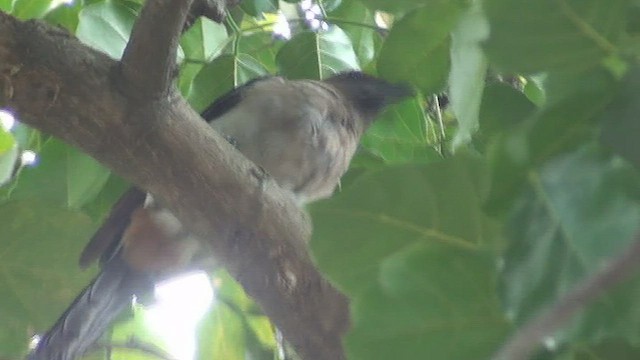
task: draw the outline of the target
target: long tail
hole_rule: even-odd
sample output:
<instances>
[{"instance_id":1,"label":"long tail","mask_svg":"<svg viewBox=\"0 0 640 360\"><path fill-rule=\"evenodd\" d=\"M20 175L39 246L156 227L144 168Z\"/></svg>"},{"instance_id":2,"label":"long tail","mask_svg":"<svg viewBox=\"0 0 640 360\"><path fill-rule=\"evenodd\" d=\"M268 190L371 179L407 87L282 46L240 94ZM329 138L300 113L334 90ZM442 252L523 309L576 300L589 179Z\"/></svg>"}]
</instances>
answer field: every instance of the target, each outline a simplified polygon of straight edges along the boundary
<instances>
[{"instance_id":1,"label":"long tail","mask_svg":"<svg viewBox=\"0 0 640 360\"><path fill-rule=\"evenodd\" d=\"M47 333L40 340L37 347L29 355L28 360L74 360L79 358L90 350L120 313L131 305L133 295L148 291L152 288L153 283L147 275L132 269L117 255L105 264L102 271L89 286L85 288Z\"/></svg>"}]
</instances>

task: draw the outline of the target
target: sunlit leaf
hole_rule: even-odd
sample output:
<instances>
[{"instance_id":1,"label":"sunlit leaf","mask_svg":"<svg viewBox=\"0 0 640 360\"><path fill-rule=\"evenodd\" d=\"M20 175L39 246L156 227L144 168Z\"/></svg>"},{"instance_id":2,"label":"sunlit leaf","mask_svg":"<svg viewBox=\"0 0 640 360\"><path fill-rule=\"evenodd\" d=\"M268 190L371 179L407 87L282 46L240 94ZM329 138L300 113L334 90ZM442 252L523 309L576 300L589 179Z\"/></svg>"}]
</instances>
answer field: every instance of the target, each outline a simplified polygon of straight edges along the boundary
<instances>
[{"instance_id":1,"label":"sunlit leaf","mask_svg":"<svg viewBox=\"0 0 640 360\"><path fill-rule=\"evenodd\" d=\"M351 41L342 29L333 25L328 31L316 33L308 31L298 34L283 46L278 53L276 60L283 74L289 78L308 78L323 79L342 71L360 69Z\"/></svg>"},{"instance_id":2,"label":"sunlit leaf","mask_svg":"<svg viewBox=\"0 0 640 360\"><path fill-rule=\"evenodd\" d=\"M71 33L75 33L79 20L79 14L82 7L80 2L76 1L75 3L68 5L64 4L57 7L51 11L46 14L45 20L51 24L64 27L66 29Z\"/></svg>"},{"instance_id":3,"label":"sunlit leaf","mask_svg":"<svg viewBox=\"0 0 640 360\"><path fill-rule=\"evenodd\" d=\"M28 19L39 18L43 16L49 9L51 5L52 0L15 0L13 7L13 15L21 19Z\"/></svg>"},{"instance_id":4,"label":"sunlit leaf","mask_svg":"<svg viewBox=\"0 0 640 360\"><path fill-rule=\"evenodd\" d=\"M12 176L18 154L18 148L13 137L11 133L7 132L0 126L0 186L4 185L10 178Z\"/></svg>"},{"instance_id":5,"label":"sunlit leaf","mask_svg":"<svg viewBox=\"0 0 640 360\"><path fill-rule=\"evenodd\" d=\"M367 64L373 60L375 54L376 48L381 43L381 38L375 29L376 25L374 12L364 6L360 1L354 0L343 1L339 7L330 13L331 19L336 18L336 22L350 38L355 52L361 65ZM342 23L339 19L349 19L349 22L357 22L357 24Z\"/></svg>"}]
</instances>

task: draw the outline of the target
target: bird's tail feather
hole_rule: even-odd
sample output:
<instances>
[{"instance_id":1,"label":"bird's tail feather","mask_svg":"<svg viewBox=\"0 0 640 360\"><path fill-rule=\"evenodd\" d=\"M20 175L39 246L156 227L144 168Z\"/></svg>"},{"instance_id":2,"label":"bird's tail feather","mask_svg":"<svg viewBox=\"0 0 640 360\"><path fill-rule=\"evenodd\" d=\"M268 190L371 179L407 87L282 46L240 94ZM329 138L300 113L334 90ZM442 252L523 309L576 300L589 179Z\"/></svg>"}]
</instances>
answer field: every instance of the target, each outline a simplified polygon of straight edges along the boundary
<instances>
[{"instance_id":1,"label":"bird's tail feather","mask_svg":"<svg viewBox=\"0 0 640 360\"><path fill-rule=\"evenodd\" d=\"M131 269L118 255L105 264L101 272L90 285L86 287L57 321L51 329L42 337L37 346L29 355L28 360L74 360L79 358L90 350L121 312L131 305L133 295L149 291L153 285L151 278L147 275Z\"/></svg>"}]
</instances>

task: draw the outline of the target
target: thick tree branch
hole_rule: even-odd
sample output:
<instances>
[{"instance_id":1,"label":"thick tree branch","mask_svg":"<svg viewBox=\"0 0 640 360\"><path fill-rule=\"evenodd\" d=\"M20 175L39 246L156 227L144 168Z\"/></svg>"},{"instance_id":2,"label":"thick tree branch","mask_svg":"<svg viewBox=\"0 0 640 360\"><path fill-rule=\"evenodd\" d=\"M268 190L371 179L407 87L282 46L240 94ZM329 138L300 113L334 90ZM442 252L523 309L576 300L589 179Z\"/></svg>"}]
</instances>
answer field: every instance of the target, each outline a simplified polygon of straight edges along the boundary
<instances>
[{"instance_id":1,"label":"thick tree branch","mask_svg":"<svg viewBox=\"0 0 640 360\"><path fill-rule=\"evenodd\" d=\"M121 71L124 84L123 91L129 96L145 101L158 98L168 93L171 83L175 77L176 55L182 29L188 12L191 6L192 0L161 0L157 1L148 1L141 11L139 17L133 27L129 42L125 48L121 61Z\"/></svg>"},{"instance_id":2,"label":"thick tree branch","mask_svg":"<svg viewBox=\"0 0 640 360\"><path fill-rule=\"evenodd\" d=\"M21 121L60 138L87 153L133 183L153 193L170 208L192 233L207 241L217 258L254 298L303 358L335 360L344 358L341 339L348 326L347 299L325 281L311 263L305 244L310 234L310 221L288 195L257 167L246 159L200 119L172 86L166 96L144 103L128 98L121 88L134 85L119 80L119 64L106 56L83 45L66 33L36 21L22 22L0 12L0 106L8 107L17 113ZM164 27L165 23L159 22L147 26Z\"/></svg>"},{"instance_id":3,"label":"thick tree branch","mask_svg":"<svg viewBox=\"0 0 640 360\"><path fill-rule=\"evenodd\" d=\"M559 300L519 329L509 341L494 355L493 360L525 360L530 359L533 353L541 344L545 337L550 336L587 305L621 282L629 278L640 266L640 232L634 236L633 243L626 249L616 256L604 267L578 284L568 293Z\"/></svg>"}]
</instances>

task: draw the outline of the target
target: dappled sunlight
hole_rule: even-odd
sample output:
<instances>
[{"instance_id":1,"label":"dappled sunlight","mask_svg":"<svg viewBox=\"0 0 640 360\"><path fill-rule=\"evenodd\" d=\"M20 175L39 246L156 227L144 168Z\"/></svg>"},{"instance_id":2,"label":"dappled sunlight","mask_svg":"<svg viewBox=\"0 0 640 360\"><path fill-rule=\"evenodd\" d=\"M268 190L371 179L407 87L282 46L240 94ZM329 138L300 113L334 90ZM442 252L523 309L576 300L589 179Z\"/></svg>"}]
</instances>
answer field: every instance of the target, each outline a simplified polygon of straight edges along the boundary
<instances>
[{"instance_id":1,"label":"dappled sunlight","mask_svg":"<svg viewBox=\"0 0 640 360\"><path fill-rule=\"evenodd\" d=\"M147 309L145 318L148 326L166 345L168 351L178 360L190 360L195 358L196 346L196 328L199 321L210 307L214 297L214 292L207 274L203 272L189 274L160 283L155 288L156 303Z\"/></svg>"},{"instance_id":2,"label":"dappled sunlight","mask_svg":"<svg viewBox=\"0 0 640 360\"><path fill-rule=\"evenodd\" d=\"M20 158L21 160L21 165L24 166L33 166L37 165L38 161L38 157L36 153L34 151L30 150L26 150L24 151L23 151Z\"/></svg>"},{"instance_id":3,"label":"dappled sunlight","mask_svg":"<svg viewBox=\"0 0 640 360\"><path fill-rule=\"evenodd\" d=\"M14 115L9 111L4 109L0 109L0 125L5 131L9 131L12 130L15 125L16 121Z\"/></svg>"}]
</instances>

